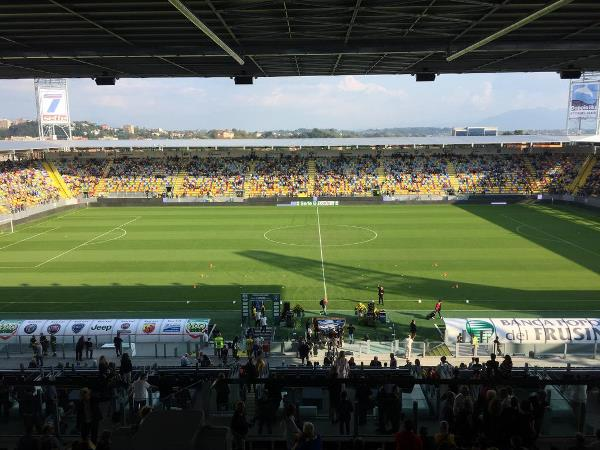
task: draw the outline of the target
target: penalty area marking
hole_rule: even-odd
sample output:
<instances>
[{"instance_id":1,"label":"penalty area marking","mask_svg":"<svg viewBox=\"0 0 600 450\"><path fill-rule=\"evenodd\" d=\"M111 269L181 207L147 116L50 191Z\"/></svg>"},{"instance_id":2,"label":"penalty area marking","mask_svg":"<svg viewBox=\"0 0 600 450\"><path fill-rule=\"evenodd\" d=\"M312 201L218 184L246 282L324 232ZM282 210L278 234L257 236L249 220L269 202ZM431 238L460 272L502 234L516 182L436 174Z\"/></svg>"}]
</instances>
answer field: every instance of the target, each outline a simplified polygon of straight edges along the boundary
<instances>
[{"instance_id":1,"label":"penalty area marking","mask_svg":"<svg viewBox=\"0 0 600 450\"><path fill-rule=\"evenodd\" d=\"M34 238L58 229L60 227L56 227L51 229L50 229L36 234L20 240L10 244L0 247L0 251L5 249Z\"/></svg>"},{"instance_id":2,"label":"penalty area marking","mask_svg":"<svg viewBox=\"0 0 600 450\"><path fill-rule=\"evenodd\" d=\"M114 231L121 231L121 234L115 237L108 239L96 242L93 242L86 245L95 245L102 244L120 239L126 236L127 235L127 231L122 228L118 228Z\"/></svg>"},{"instance_id":3,"label":"penalty area marking","mask_svg":"<svg viewBox=\"0 0 600 450\"><path fill-rule=\"evenodd\" d=\"M502 215L505 217L521 225L537 231L546 235L557 241L560 241L567 244L577 248L581 250L594 255L600 257L600 254L591 250L581 246L566 239L560 237L553 234L540 229L532 225L525 223L506 215Z\"/></svg>"},{"instance_id":4,"label":"penalty area marking","mask_svg":"<svg viewBox=\"0 0 600 450\"><path fill-rule=\"evenodd\" d=\"M327 225L325 226L340 227L351 228L363 230L369 232L372 236L368 239L351 243L339 244L325 244L321 247L341 247L365 244L378 238L378 233L370 228L351 225ZM268 235L275 231L287 229L293 229L307 227L309 225L290 225L292 226L287 226L272 228L266 231L263 236L266 240L277 244L300 247L317 247L317 244L302 244L292 243L271 239Z\"/></svg>"},{"instance_id":5,"label":"penalty area marking","mask_svg":"<svg viewBox=\"0 0 600 450\"><path fill-rule=\"evenodd\" d=\"M63 256L91 243L116 230L121 229L127 225L136 221L143 216L138 216L133 219L126 222L115 227L84 242L46 260L36 265L32 266L4 266L0 267L0 269L36 269Z\"/></svg>"}]
</instances>

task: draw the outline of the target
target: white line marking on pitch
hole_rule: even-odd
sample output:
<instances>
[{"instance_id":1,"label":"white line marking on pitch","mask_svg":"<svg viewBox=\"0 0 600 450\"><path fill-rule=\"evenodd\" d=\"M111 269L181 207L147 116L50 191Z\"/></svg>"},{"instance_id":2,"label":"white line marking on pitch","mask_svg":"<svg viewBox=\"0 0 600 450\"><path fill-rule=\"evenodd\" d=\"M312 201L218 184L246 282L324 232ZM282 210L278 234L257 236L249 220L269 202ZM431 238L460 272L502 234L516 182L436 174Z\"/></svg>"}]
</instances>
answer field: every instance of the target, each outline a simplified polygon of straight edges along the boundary
<instances>
[{"instance_id":1,"label":"white line marking on pitch","mask_svg":"<svg viewBox=\"0 0 600 450\"><path fill-rule=\"evenodd\" d=\"M77 209L64 214L59 216L55 216L50 217L45 220L36 221L36 222L30 225L24 227L20 227L13 232L2 236L6 237L23 231L30 228L45 224L54 220L59 220L65 217L76 213L81 211L86 208L77 208Z\"/></svg>"},{"instance_id":2,"label":"white line marking on pitch","mask_svg":"<svg viewBox=\"0 0 600 450\"><path fill-rule=\"evenodd\" d=\"M127 235L127 231L122 228L118 228L115 230L120 230L122 234L118 236L112 238L97 242L93 242L86 245L97 245L102 244L116 240L120 239L126 236Z\"/></svg>"},{"instance_id":3,"label":"white line marking on pitch","mask_svg":"<svg viewBox=\"0 0 600 450\"><path fill-rule=\"evenodd\" d=\"M327 299L327 290L324 265L323 249L321 231L320 221L319 208L317 203L316 209L318 226L319 245L320 251L321 264L323 283L324 294L324 298Z\"/></svg>"},{"instance_id":4,"label":"white line marking on pitch","mask_svg":"<svg viewBox=\"0 0 600 450\"><path fill-rule=\"evenodd\" d=\"M65 255L82 247L118 229L138 220L142 216L139 216L127 222L113 228L87 241L61 253L45 261L34 266L33 268L38 268Z\"/></svg>"},{"instance_id":5,"label":"white line marking on pitch","mask_svg":"<svg viewBox=\"0 0 600 450\"><path fill-rule=\"evenodd\" d=\"M503 216L507 218L522 225L538 231L539 232L551 237L552 238L558 240L575 247L579 249L594 255L600 257L600 254L565 239L547 232L536 227L520 221L509 216L505 215Z\"/></svg>"},{"instance_id":6,"label":"white line marking on pitch","mask_svg":"<svg viewBox=\"0 0 600 450\"><path fill-rule=\"evenodd\" d=\"M38 236L42 235L55 230L59 228L60 227L56 227L45 231L31 236L20 240L2 247L0 247L0 250L2 250L18 244L34 238Z\"/></svg>"},{"instance_id":7,"label":"white line marking on pitch","mask_svg":"<svg viewBox=\"0 0 600 450\"><path fill-rule=\"evenodd\" d=\"M378 238L378 233L370 228L352 225L347 225L341 224L339 225L328 225L326 226L353 228L363 230L369 232L373 235L371 238L361 241L347 243L341 244L331 244L323 245L323 247L341 247L357 245L364 244L372 241ZM292 225L290 226L285 226L272 228L266 231L263 235L264 238L269 241L277 244L300 247L313 247L316 245L310 244L304 244L290 243L282 241L278 241L270 238L268 236L271 232L279 230L288 229L301 228L307 225Z\"/></svg>"}]
</instances>

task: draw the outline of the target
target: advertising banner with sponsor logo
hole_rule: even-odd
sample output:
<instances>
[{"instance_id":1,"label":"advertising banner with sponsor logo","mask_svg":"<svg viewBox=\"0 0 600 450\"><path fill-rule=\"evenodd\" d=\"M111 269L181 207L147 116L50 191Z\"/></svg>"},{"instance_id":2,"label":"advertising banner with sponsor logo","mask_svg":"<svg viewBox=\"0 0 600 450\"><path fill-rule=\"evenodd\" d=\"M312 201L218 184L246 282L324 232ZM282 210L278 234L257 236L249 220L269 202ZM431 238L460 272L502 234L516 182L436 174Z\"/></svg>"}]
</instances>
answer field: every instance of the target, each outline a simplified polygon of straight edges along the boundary
<instances>
[{"instance_id":1,"label":"advertising banner with sponsor logo","mask_svg":"<svg viewBox=\"0 0 600 450\"><path fill-rule=\"evenodd\" d=\"M200 339L204 331L208 331L210 319L206 318L189 319L185 318L176 318L172 319L62 319L0 320L0 342L19 337L28 341L33 336L37 337L41 334L68 337L69 342L73 336L76 340L80 336L88 337L101 336L110 339L120 333L123 339L127 339L133 342L173 342L192 341Z\"/></svg>"},{"instance_id":2,"label":"advertising banner with sponsor logo","mask_svg":"<svg viewBox=\"0 0 600 450\"><path fill-rule=\"evenodd\" d=\"M14 338L17 334L19 327L22 322L21 320L0 320L0 341L8 341Z\"/></svg>"},{"instance_id":3,"label":"advertising banner with sponsor logo","mask_svg":"<svg viewBox=\"0 0 600 450\"><path fill-rule=\"evenodd\" d=\"M160 332L163 319L140 319L138 323L138 327L136 333L136 342L156 342L160 340Z\"/></svg>"},{"instance_id":4,"label":"advertising banner with sponsor logo","mask_svg":"<svg viewBox=\"0 0 600 450\"><path fill-rule=\"evenodd\" d=\"M464 332L472 336L477 335L482 341L492 341L497 335L501 343L536 344L589 343L600 342L600 319L590 318L471 318L467 319L445 318L446 332L445 341L449 344L455 343L458 335Z\"/></svg>"},{"instance_id":5,"label":"advertising banner with sponsor logo","mask_svg":"<svg viewBox=\"0 0 600 450\"><path fill-rule=\"evenodd\" d=\"M187 319L163 319L160 329L160 342L180 342L184 333L185 326Z\"/></svg>"},{"instance_id":6,"label":"advertising banner with sponsor logo","mask_svg":"<svg viewBox=\"0 0 600 450\"><path fill-rule=\"evenodd\" d=\"M66 89L56 88L39 88L38 93L39 97L38 102L39 102L40 118L43 124L56 124L54 125L66 124L70 123Z\"/></svg>"},{"instance_id":7,"label":"advertising banner with sponsor logo","mask_svg":"<svg viewBox=\"0 0 600 450\"><path fill-rule=\"evenodd\" d=\"M76 319L68 322L67 329L65 332L65 335L76 336L84 336L88 334L88 330L92 320L84 319Z\"/></svg>"},{"instance_id":8,"label":"advertising banner with sponsor logo","mask_svg":"<svg viewBox=\"0 0 600 450\"><path fill-rule=\"evenodd\" d=\"M89 328L88 334L93 336L94 335L108 335L117 334L114 330L115 323L115 319L97 319L92 321Z\"/></svg>"},{"instance_id":9,"label":"advertising banner with sponsor logo","mask_svg":"<svg viewBox=\"0 0 600 450\"><path fill-rule=\"evenodd\" d=\"M48 335L53 335L58 337L67 334L69 321L67 320L47 320L44 325L44 333Z\"/></svg>"},{"instance_id":10,"label":"advertising banner with sponsor logo","mask_svg":"<svg viewBox=\"0 0 600 450\"><path fill-rule=\"evenodd\" d=\"M135 335L138 325L139 319L116 319L114 327L114 332L115 336L118 332L123 338L127 335Z\"/></svg>"},{"instance_id":11,"label":"advertising banner with sponsor logo","mask_svg":"<svg viewBox=\"0 0 600 450\"><path fill-rule=\"evenodd\" d=\"M29 336L27 337L36 336L36 337L41 333L45 333L44 326L45 320L24 320L17 331L17 335L22 336Z\"/></svg>"},{"instance_id":12,"label":"advertising banner with sponsor logo","mask_svg":"<svg viewBox=\"0 0 600 450\"><path fill-rule=\"evenodd\" d=\"M208 330L209 322L210 324L210 319L188 319L185 324L184 332L188 339L195 340L200 339L203 333Z\"/></svg>"},{"instance_id":13,"label":"advertising banner with sponsor logo","mask_svg":"<svg viewBox=\"0 0 600 450\"><path fill-rule=\"evenodd\" d=\"M596 82L573 82L571 85L569 112L569 119L595 119L597 116L598 103L600 83Z\"/></svg>"}]
</instances>

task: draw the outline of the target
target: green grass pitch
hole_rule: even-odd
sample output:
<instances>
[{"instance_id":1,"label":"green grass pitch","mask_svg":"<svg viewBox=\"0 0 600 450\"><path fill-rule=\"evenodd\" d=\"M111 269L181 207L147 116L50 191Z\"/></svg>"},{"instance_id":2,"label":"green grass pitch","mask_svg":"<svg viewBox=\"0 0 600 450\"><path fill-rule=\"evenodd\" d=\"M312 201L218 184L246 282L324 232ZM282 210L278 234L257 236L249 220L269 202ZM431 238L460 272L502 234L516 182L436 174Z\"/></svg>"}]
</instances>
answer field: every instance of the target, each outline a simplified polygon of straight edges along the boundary
<instances>
[{"instance_id":1,"label":"green grass pitch","mask_svg":"<svg viewBox=\"0 0 600 450\"><path fill-rule=\"evenodd\" d=\"M334 314L352 316L356 302L376 299L376 286L381 283L385 288L385 306L402 330L413 316L433 339L432 323L421 320L437 299L442 299L447 316L483 317L498 316L600 316L600 213L579 207L520 204L507 206L475 205L394 205L319 207L271 207L151 207L88 208L70 211L16 227L16 233L0 235L0 317L176 317L211 317L228 332L239 330L241 292L281 292L283 299L317 312L325 288Z\"/></svg>"}]
</instances>

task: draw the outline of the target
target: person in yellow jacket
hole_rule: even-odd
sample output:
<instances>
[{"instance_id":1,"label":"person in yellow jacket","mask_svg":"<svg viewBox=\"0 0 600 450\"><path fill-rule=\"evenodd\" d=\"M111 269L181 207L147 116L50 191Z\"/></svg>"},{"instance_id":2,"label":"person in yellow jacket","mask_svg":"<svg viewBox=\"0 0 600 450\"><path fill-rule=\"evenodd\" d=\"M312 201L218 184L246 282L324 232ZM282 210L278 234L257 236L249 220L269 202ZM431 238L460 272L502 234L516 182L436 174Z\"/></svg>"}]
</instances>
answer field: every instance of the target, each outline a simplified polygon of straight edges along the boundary
<instances>
[{"instance_id":1,"label":"person in yellow jacket","mask_svg":"<svg viewBox=\"0 0 600 450\"><path fill-rule=\"evenodd\" d=\"M472 338L472 344L473 356L477 356L479 341L478 337L475 335L473 335Z\"/></svg>"},{"instance_id":2,"label":"person in yellow jacket","mask_svg":"<svg viewBox=\"0 0 600 450\"><path fill-rule=\"evenodd\" d=\"M224 339L219 333L214 339L215 351L215 355L219 357L221 357L222 351L224 347Z\"/></svg>"}]
</instances>

